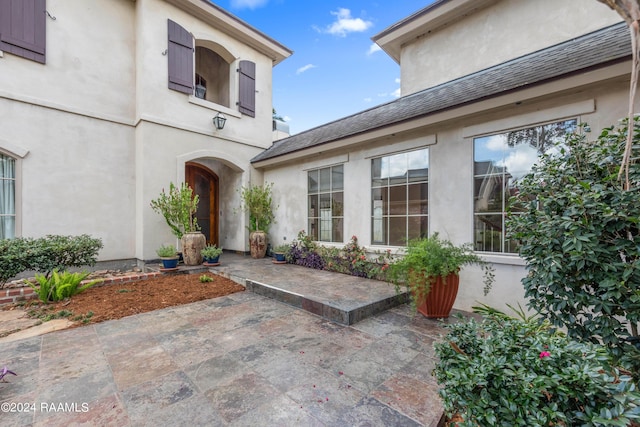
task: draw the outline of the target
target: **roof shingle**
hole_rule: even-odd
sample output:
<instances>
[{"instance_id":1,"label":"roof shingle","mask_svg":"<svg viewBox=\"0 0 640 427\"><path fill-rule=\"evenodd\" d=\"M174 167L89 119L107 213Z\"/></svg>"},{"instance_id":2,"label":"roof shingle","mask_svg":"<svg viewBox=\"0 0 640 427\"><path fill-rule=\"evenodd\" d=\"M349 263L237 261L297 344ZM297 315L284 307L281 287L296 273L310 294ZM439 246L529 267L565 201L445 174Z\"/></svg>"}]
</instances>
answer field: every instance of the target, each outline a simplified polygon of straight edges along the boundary
<instances>
[{"instance_id":1,"label":"roof shingle","mask_svg":"<svg viewBox=\"0 0 640 427\"><path fill-rule=\"evenodd\" d=\"M559 78L573 73L623 60L631 56L631 43L627 25L622 22L617 24L529 54L477 72L360 112L300 133L278 141L272 146L252 159L252 163L273 158L408 120L413 119L465 104L500 95L507 92Z\"/></svg>"}]
</instances>

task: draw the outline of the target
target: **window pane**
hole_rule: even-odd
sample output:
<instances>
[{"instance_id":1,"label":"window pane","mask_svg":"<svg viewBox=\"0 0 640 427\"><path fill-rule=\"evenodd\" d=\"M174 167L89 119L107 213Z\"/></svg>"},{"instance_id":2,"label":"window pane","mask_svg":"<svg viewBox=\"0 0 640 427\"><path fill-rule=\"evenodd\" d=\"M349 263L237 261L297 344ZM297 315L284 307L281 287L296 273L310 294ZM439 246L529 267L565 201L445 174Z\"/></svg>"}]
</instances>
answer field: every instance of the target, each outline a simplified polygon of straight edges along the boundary
<instances>
[{"instance_id":1,"label":"window pane","mask_svg":"<svg viewBox=\"0 0 640 427\"><path fill-rule=\"evenodd\" d=\"M386 231L386 225L387 217L383 217L382 215L378 215L378 212L374 210L374 215L372 218L372 244L386 244L385 236L387 235Z\"/></svg>"},{"instance_id":2,"label":"window pane","mask_svg":"<svg viewBox=\"0 0 640 427\"><path fill-rule=\"evenodd\" d=\"M428 216L414 216L412 217L408 217L408 236L407 236L409 240L414 239L425 237L428 235Z\"/></svg>"},{"instance_id":3,"label":"window pane","mask_svg":"<svg viewBox=\"0 0 640 427\"><path fill-rule=\"evenodd\" d=\"M388 188L384 187L386 188L372 189L372 201L373 199L372 208L372 215L378 210L380 215L388 215Z\"/></svg>"},{"instance_id":4,"label":"window pane","mask_svg":"<svg viewBox=\"0 0 640 427\"><path fill-rule=\"evenodd\" d=\"M382 185L386 185L387 181L382 179L382 158L372 159L371 173L372 171L372 186L377 187Z\"/></svg>"},{"instance_id":5,"label":"window pane","mask_svg":"<svg viewBox=\"0 0 640 427\"><path fill-rule=\"evenodd\" d=\"M334 217L332 220L332 224L333 228L332 233L332 241L335 242L342 242L344 241L343 232L343 219Z\"/></svg>"},{"instance_id":6,"label":"window pane","mask_svg":"<svg viewBox=\"0 0 640 427\"><path fill-rule=\"evenodd\" d=\"M331 175L329 167L324 169L319 170L320 178L320 191L330 191L331 187Z\"/></svg>"},{"instance_id":7,"label":"window pane","mask_svg":"<svg viewBox=\"0 0 640 427\"><path fill-rule=\"evenodd\" d=\"M395 246L402 246L406 245L407 241L407 217L390 217L389 220L389 244Z\"/></svg>"},{"instance_id":8,"label":"window pane","mask_svg":"<svg viewBox=\"0 0 640 427\"><path fill-rule=\"evenodd\" d=\"M503 208L504 182L504 178L502 174L497 174L493 175L487 175L476 180L475 208L475 212L502 212Z\"/></svg>"},{"instance_id":9,"label":"window pane","mask_svg":"<svg viewBox=\"0 0 640 427\"><path fill-rule=\"evenodd\" d=\"M338 216L342 216L344 215L343 208L343 195L342 191L337 193L332 193L332 214L334 217Z\"/></svg>"},{"instance_id":10,"label":"window pane","mask_svg":"<svg viewBox=\"0 0 640 427\"><path fill-rule=\"evenodd\" d=\"M319 179L318 176L318 172L317 170L315 171L309 171L308 174L308 192L310 193L314 193L318 191L318 183Z\"/></svg>"},{"instance_id":11,"label":"window pane","mask_svg":"<svg viewBox=\"0 0 640 427\"><path fill-rule=\"evenodd\" d=\"M420 184L412 184L408 186L408 211L409 215L422 214L428 214L428 183L422 183Z\"/></svg>"},{"instance_id":12,"label":"window pane","mask_svg":"<svg viewBox=\"0 0 640 427\"><path fill-rule=\"evenodd\" d=\"M389 185L407 183L407 153L401 153L389 157Z\"/></svg>"},{"instance_id":13,"label":"window pane","mask_svg":"<svg viewBox=\"0 0 640 427\"><path fill-rule=\"evenodd\" d=\"M408 178L409 182L426 181L428 180L428 149L423 149L412 152L407 153L408 161Z\"/></svg>"},{"instance_id":14,"label":"window pane","mask_svg":"<svg viewBox=\"0 0 640 427\"><path fill-rule=\"evenodd\" d=\"M0 239L9 239L15 237L15 217L11 216L0 216Z\"/></svg>"},{"instance_id":15,"label":"window pane","mask_svg":"<svg viewBox=\"0 0 640 427\"><path fill-rule=\"evenodd\" d=\"M341 190L344 188L343 183L343 167L341 164L340 166L336 166L332 168L331 173L332 171L332 191Z\"/></svg>"},{"instance_id":16,"label":"window pane","mask_svg":"<svg viewBox=\"0 0 640 427\"><path fill-rule=\"evenodd\" d=\"M0 154L0 179L4 178L15 179L15 159L7 156Z\"/></svg>"},{"instance_id":17,"label":"window pane","mask_svg":"<svg viewBox=\"0 0 640 427\"><path fill-rule=\"evenodd\" d=\"M390 215L407 215L407 186L394 186L389 188L389 201Z\"/></svg>"},{"instance_id":18,"label":"window pane","mask_svg":"<svg viewBox=\"0 0 640 427\"><path fill-rule=\"evenodd\" d=\"M318 219L309 219L308 234L312 239L317 241L318 239Z\"/></svg>"},{"instance_id":19,"label":"window pane","mask_svg":"<svg viewBox=\"0 0 640 427\"><path fill-rule=\"evenodd\" d=\"M307 198L309 198L308 215L310 217L318 217L319 215L318 202L318 196L316 195L312 195Z\"/></svg>"},{"instance_id":20,"label":"window pane","mask_svg":"<svg viewBox=\"0 0 640 427\"><path fill-rule=\"evenodd\" d=\"M475 249L479 251L496 252L502 252L502 214L497 214L495 215L477 215L475 218L474 231L475 229Z\"/></svg>"}]
</instances>

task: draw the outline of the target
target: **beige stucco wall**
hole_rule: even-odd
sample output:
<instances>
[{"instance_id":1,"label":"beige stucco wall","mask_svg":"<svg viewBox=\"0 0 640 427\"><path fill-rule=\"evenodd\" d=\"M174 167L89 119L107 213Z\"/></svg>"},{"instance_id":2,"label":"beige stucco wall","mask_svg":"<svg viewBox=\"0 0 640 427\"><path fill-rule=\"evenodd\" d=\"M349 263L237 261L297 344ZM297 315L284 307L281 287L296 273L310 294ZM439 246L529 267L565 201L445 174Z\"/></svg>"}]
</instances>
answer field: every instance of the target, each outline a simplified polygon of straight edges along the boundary
<instances>
[{"instance_id":1,"label":"beige stucco wall","mask_svg":"<svg viewBox=\"0 0 640 427\"><path fill-rule=\"evenodd\" d=\"M129 0L96 0L88 2L83 0L47 0L47 9L57 20L46 18L46 64L41 64L6 53L0 60L0 96L23 100L31 103L48 105L61 110L77 112L91 116L122 122L132 123L135 106L134 19L134 3Z\"/></svg>"},{"instance_id":2,"label":"beige stucco wall","mask_svg":"<svg viewBox=\"0 0 640 427\"><path fill-rule=\"evenodd\" d=\"M136 258L146 260L157 258L154 250L162 244L176 242L161 216L151 210L149 204L171 182L184 182L185 163L191 161L205 165L219 176L220 243L225 249L247 250L248 237L245 225L246 215L235 213L240 204L237 188L250 182L261 183L261 174L251 168L249 160L272 143L271 96L272 59L162 0L47 0L47 9L57 20L47 19L47 57L44 65L9 54L0 55L0 151L18 159L18 235L35 237L47 234L89 234L102 238L105 246L99 256L100 260ZM230 68L230 107L223 107L168 89L167 40L167 17L184 26L199 39L213 41L225 47L235 58ZM240 115L235 104L238 94L237 62L243 58L256 63L256 118ZM228 118L224 130L215 130L211 120L219 110Z\"/></svg>"},{"instance_id":3,"label":"beige stucco wall","mask_svg":"<svg viewBox=\"0 0 640 427\"><path fill-rule=\"evenodd\" d=\"M589 124L593 130L589 137L596 138L601 128L618 122L626 113L628 80L616 78L589 86L560 92L553 96L537 97L535 91L528 95L529 100L517 105L504 105L485 112L479 111L430 125L403 137L401 133L376 141L368 141L349 150L337 151L265 169L265 182L274 182L274 199L278 202L277 221L270 230L270 239L275 244L292 241L300 230L306 230L307 170L338 164L344 164L345 188L344 192L345 207L344 233L345 242L332 245L343 246L353 234L371 251L391 249L396 252L398 247L370 246L371 174L371 158L422 147L429 146L429 232L437 232L457 243L473 242L473 137L574 117ZM461 285L455 308L468 310L479 301L506 310L505 303L525 305L524 292L519 280L525 275L524 262L517 255L484 253L484 257L495 266L496 281L490 294L485 297L482 292L483 286L480 268L467 266L461 273Z\"/></svg>"},{"instance_id":4,"label":"beige stucco wall","mask_svg":"<svg viewBox=\"0 0 640 427\"><path fill-rule=\"evenodd\" d=\"M509 60L602 28L622 20L618 14L605 5L595 0L502 0L491 6L469 15L452 24L427 34L402 48L401 57L401 94L407 95L472 73Z\"/></svg>"},{"instance_id":5,"label":"beige stucco wall","mask_svg":"<svg viewBox=\"0 0 640 427\"><path fill-rule=\"evenodd\" d=\"M0 98L0 116L2 120L0 143L0 150L19 159L21 171L16 199L19 218L21 222L21 235L27 237L39 237L49 234L77 235L86 233L102 239L105 248L100 252L100 259L107 260L131 258L134 252L135 177L133 159L133 127L31 104L15 102ZM20 159L16 147L26 151L24 158Z\"/></svg>"},{"instance_id":6,"label":"beige stucco wall","mask_svg":"<svg viewBox=\"0 0 640 427\"><path fill-rule=\"evenodd\" d=\"M138 96L137 109L137 120L143 120L203 133L212 136L219 136L266 149L271 144L272 78L272 63L271 59L181 10L161 0L136 0L137 20L136 33L137 47L137 68L136 83ZM229 68L230 76L230 108L225 106L201 100L189 95L168 89L168 57L162 54L167 50L167 21L168 17L193 34L196 39L210 41L220 44L234 56L235 60ZM256 63L256 118L240 114L236 105L238 97L238 81L237 70L240 60L249 60ZM211 120L219 111L227 117L226 127L221 131L215 130Z\"/></svg>"}]
</instances>

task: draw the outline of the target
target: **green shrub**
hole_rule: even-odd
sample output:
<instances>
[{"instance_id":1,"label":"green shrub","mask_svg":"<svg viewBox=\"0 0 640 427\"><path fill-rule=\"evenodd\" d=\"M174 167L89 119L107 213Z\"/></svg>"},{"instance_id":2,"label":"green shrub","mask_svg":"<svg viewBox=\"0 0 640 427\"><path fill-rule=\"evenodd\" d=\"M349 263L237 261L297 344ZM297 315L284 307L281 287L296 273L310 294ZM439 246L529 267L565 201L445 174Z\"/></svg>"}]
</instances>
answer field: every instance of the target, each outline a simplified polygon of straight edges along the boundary
<instances>
[{"instance_id":1,"label":"green shrub","mask_svg":"<svg viewBox=\"0 0 640 427\"><path fill-rule=\"evenodd\" d=\"M500 313L489 313L480 324L474 320L448 325L450 331L443 341L435 344L436 354L440 359L433 373L442 387L439 392L447 415L460 414L464 420L458 426L549 426L553 425L628 426L630 421L640 417L640 396L631 377L620 373L611 365L611 356L605 348L594 344L577 342L555 331L548 321L541 322L535 319L514 319Z\"/></svg>"},{"instance_id":2,"label":"green shrub","mask_svg":"<svg viewBox=\"0 0 640 427\"><path fill-rule=\"evenodd\" d=\"M39 239L27 238L20 238L0 240L0 284L5 282L22 272L30 270L43 273L48 277L54 269L64 270L70 267L92 266L96 263L99 250L103 247L102 240L85 235L73 236L49 235Z\"/></svg>"},{"instance_id":3,"label":"green shrub","mask_svg":"<svg viewBox=\"0 0 640 427\"><path fill-rule=\"evenodd\" d=\"M182 183L178 188L171 181L168 194L163 189L158 198L151 201L150 205L153 211L162 215L174 235L179 239L187 232L195 232L201 230L195 217L199 201L199 196L193 193L193 191L187 183Z\"/></svg>"},{"instance_id":4,"label":"green shrub","mask_svg":"<svg viewBox=\"0 0 640 427\"><path fill-rule=\"evenodd\" d=\"M512 213L507 223L510 236L520 242L520 255L526 260L528 275L522 280L531 308L541 313L555 325L565 327L571 336L585 341L600 342L608 347L616 357L625 357L625 362L637 375L640 367L640 353L628 342L638 338L637 327L640 317L640 162L632 162L630 172L631 190L625 191L617 177L625 144L627 129L624 125L619 128L605 128L595 141L587 141L586 136L574 134L552 148L527 175L517 182L518 195L510 203ZM636 146L640 143L640 128L637 123L633 132Z\"/></svg>"},{"instance_id":5,"label":"green shrub","mask_svg":"<svg viewBox=\"0 0 640 427\"><path fill-rule=\"evenodd\" d=\"M36 274L35 278L38 284L36 285L29 283L41 301L45 302L52 301L59 301L77 294L102 281L101 279L91 281L82 285L81 283L89 274L88 272L78 273L63 272L59 274L57 270L54 270L49 278L44 275Z\"/></svg>"}]
</instances>

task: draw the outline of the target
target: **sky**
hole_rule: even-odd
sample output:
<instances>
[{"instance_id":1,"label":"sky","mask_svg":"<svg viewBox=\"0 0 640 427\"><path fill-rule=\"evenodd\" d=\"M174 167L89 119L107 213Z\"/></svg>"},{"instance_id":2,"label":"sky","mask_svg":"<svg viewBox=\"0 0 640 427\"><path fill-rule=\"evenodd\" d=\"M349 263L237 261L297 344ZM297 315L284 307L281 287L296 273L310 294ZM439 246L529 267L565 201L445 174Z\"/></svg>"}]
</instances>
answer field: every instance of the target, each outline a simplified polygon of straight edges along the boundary
<instances>
[{"instance_id":1,"label":"sky","mask_svg":"<svg viewBox=\"0 0 640 427\"><path fill-rule=\"evenodd\" d=\"M399 96L400 80L400 66L371 41L371 37L428 5L435 0L399 0L393 1L333 0L212 0L216 4L295 52L291 56L273 68L273 108L289 125L292 135L393 100Z\"/></svg>"}]
</instances>

